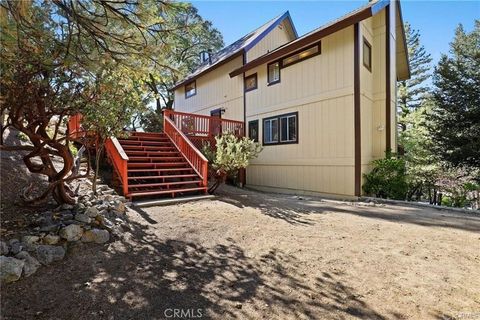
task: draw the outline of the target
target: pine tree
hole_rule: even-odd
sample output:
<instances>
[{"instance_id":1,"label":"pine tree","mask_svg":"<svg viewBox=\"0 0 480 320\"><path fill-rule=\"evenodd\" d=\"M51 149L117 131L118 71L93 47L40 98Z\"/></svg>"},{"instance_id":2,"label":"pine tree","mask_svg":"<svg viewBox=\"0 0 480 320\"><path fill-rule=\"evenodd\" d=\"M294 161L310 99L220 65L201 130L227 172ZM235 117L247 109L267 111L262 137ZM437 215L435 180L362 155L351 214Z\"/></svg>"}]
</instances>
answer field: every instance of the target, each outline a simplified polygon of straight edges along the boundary
<instances>
[{"instance_id":1,"label":"pine tree","mask_svg":"<svg viewBox=\"0 0 480 320\"><path fill-rule=\"evenodd\" d=\"M443 160L452 167L471 169L480 169L480 43L480 20L476 20L474 30L467 34L461 25L457 28L454 39L451 45L450 56L443 54L434 73L434 84L436 88L434 92L435 107L430 117L433 124L429 128L434 142L433 147L434 152Z\"/></svg>"},{"instance_id":2,"label":"pine tree","mask_svg":"<svg viewBox=\"0 0 480 320\"><path fill-rule=\"evenodd\" d=\"M399 117L398 122L403 132L408 128L408 120L406 118L410 112L419 108L424 100L428 95L429 89L425 82L431 75L429 71L430 69L430 64L432 60L431 55L427 53L420 41L420 35L419 31L412 28L408 22L405 24L405 28L410 66L411 78L398 83L398 109Z\"/></svg>"}]
</instances>

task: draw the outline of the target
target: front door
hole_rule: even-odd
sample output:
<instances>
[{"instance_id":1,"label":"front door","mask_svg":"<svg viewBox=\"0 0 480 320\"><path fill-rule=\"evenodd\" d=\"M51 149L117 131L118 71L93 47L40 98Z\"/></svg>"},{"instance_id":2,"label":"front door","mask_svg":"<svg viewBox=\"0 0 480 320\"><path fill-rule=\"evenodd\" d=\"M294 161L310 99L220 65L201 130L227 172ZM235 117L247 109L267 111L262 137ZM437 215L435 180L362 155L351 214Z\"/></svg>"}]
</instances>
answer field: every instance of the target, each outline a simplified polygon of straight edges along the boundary
<instances>
[{"instance_id":1,"label":"front door","mask_svg":"<svg viewBox=\"0 0 480 320\"><path fill-rule=\"evenodd\" d=\"M215 136L219 135L222 131L221 124L222 109L220 108L218 108L211 111L210 114L212 118L210 120L210 134L214 136ZM214 118L218 118L218 120L216 119Z\"/></svg>"}]
</instances>

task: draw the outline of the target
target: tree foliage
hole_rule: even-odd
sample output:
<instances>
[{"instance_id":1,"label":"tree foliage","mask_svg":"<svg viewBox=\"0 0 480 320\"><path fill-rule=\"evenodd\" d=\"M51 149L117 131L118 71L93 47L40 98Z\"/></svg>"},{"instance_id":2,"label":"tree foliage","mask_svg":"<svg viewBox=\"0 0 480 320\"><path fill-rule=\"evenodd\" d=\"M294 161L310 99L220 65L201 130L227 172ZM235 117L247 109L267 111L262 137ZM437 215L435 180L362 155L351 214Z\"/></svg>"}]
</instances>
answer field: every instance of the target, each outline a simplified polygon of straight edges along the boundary
<instances>
[{"instance_id":1,"label":"tree foliage","mask_svg":"<svg viewBox=\"0 0 480 320\"><path fill-rule=\"evenodd\" d=\"M429 117L431 124L429 128L434 142L433 149L436 154L449 165L453 167L463 167L467 169L480 169L480 55L480 20L476 20L474 30L467 34L461 25L457 28L454 39L451 45L451 55L442 55L434 74L434 84L436 88L434 92L435 107Z\"/></svg>"},{"instance_id":2,"label":"tree foliage","mask_svg":"<svg viewBox=\"0 0 480 320\"><path fill-rule=\"evenodd\" d=\"M406 176L406 167L405 160L394 154L388 153L385 158L372 161L373 169L368 173L364 175L365 181L363 185L363 189L366 194L381 198L387 198L401 200L405 200L408 188Z\"/></svg>"},{"instance_id":3,"label":"tree foliage","mask_svg":"<svg viewBox=\"0 0 480 320\"><path fill-rule=\"evenodd\" d=\"M209 162L210 170L214 179L214 183L209 189L209 193L213 193L217 189L219 185L225 182L227 177L236 177L239 170L248 166L250 161L258 156L262 149L261 145L246 137L239 138L232 134L226 134L215 137L216 143L214 148L210 144L206 144L202 150Z\"/></svg>"},{"instance_id":4,"label":"tree foliage","mask_svg":"<svg viewBox=\"0 0 480 320\"><path fill-rule=\"evenodd\" d=\"M429 94L430 90L426 83L426 81L431 77L430 68L431 70L430 64L432 60L431 55L427 53L420 41L420 34L418 30L412 28L410 24L407 22L404 27L405 29L406 39L408 50L408 56L410 64L411 79L400 81L398 82L397 101L399 116L398 122L403 132L408 129L408 115L420 107Z\"/></svg>"},{"instance_id":5,"label":"tree foliage","mask_svg":"<svg viewBox=\"0 0 480 320\"><path fill-rule=\"evenodd\" d=\"M188 21L180 25L172 18L182 14L189 6L185 4L146 0L139 1L129 0L122 1L98 0L75 1L65 0L41 1L25 1L1 0L0 5L1 40L0 63L1 78L0 89L1 113L7 115L7 125L2 128L2 138L5 127L13 127L27 136L32 145L19 147L2 145L3 150L23 150L28 152L24 157L24 162L31 172L45 175L49 183L48 189L39 197L29 200L33 203L45 200L51 194L58 203L74 203L74 198L66 183L79 176L71 174L73 159L69 146L69 134L61 131L61 125L66 118L79 112L87 114L87 119L95 129L106 135L113 127L106 118L111 117L122 120L127 118L117 116L123 112L124 103L131 103L130 107L138 106L142 95L131 95L127 89L136 88L142 75L148 74L150 70L171 69L167 59L170 39L188 29ZM60 157L64 166L59 169L54 164L52 156ZM57 124L51 133L47 129L52 122ZM102 107L102 115L94 113ZM125 87L118 90L120 84Z\"/></svg>"}]
</instances>

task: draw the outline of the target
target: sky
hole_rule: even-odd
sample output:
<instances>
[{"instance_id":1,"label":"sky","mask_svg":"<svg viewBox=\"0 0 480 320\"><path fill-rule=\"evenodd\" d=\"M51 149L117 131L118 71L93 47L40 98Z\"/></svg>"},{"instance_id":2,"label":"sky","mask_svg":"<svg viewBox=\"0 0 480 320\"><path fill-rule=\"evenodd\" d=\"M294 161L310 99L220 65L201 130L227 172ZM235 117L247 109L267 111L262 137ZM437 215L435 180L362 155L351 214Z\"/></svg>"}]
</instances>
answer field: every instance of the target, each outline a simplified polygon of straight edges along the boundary
<instances>
[{"instance_id":1,"label":"sky","mask_svg":"<svg viewBox=\"0 0 480 320\"><path fill-rule=\"evenodd\" d=\"M210 20L213 24L223 35L225 44L230 44L266 22L288 10L300 36L365 4L369 0L359 1L215 1L201 0L192 2L204 19ZM421 42L425 47L426 51L432 55L434 65L438 61L442 53L449 53L449 44L453 40L455 28L461 23L468 32L473 29L475 19L480 19L480 0L472 1L425 1L405 0L401 2L404 21L408 21L414 29L419 29L421 36Z\"/></svg>"}]
</instances>

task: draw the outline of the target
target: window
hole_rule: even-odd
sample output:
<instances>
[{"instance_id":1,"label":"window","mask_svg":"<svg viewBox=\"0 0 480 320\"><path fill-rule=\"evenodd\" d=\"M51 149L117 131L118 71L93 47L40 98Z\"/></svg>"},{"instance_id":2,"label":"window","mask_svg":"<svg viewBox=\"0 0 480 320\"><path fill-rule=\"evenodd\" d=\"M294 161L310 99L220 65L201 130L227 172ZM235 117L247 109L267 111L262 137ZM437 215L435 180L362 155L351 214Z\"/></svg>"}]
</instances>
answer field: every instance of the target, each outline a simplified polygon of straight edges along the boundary
<instances>
[{"instance_id":1,"label":"window","mask_svg":"<svg viewBox=\"0 0 480 320\"><path fill-rule=\"evenodd\" d=\"M298 143L298 112L286 114L268 118L263 119L263 130L264 128L263 143L264 145L279 144Z\"/></svg>"},{"instance_id":2,"label":"window","mask_svg":"<svg viewBox=\"0 0 480 320\"><path fill-rule=\"evenodd\" d=\"M259 141L258 137L258 133L259 121L257 120L253 120L255 121L249 121L248 124L248 134L249 138L257 142Z\"/></svg>"},{"instance_id":3,"label":"window","mask_svg":"<svg viewBox=\"0 0 480 320\"><path fill-rule=\"evenodd\" d=\"M191 82L185 85L185 98L188 98L193 96L196 95L196 82L194 81Z\"/></svg>"},{"instance_id":4,"label":"window","mask_svg":"<svg viewBox=\"0 0 480 320\"><path fill-rule=\"evenodd\" d=\"M246 77L245 80L245 92L257 89L257 75L256 73Z\"/></svg>"},{"instance_id":5,"label":"window","mask_svg":"<svg viewBox=\"0 0 480 320\"><path fill-rule=\"evenodd\" d=\"M316 45L310 47L287 57L282 60L282 67L285 67L295 63L306 59L314 56L320 53L320 44L316 44Z\"/></svg>"},{"instance_id":6,"label":"window","mask_svg":"<svg viewBox=\"0 0 480 320\"><path fill-rule=\"evenodd\" d=\"M269 85L273 84L281 82L280 81L280 64L278 61L268 65L268 83Z\"/></svg>"},{"instance_id":7,"label":"window","mask_svg":"<svg viewBox=\"0 0 480 320\"><path fill-rule=\"evenodd\" d=\"M364 38L363 41L363 64L370 72L371 70L372 56L372 51L370 43Z\"/></svg>"}]
</instances>

